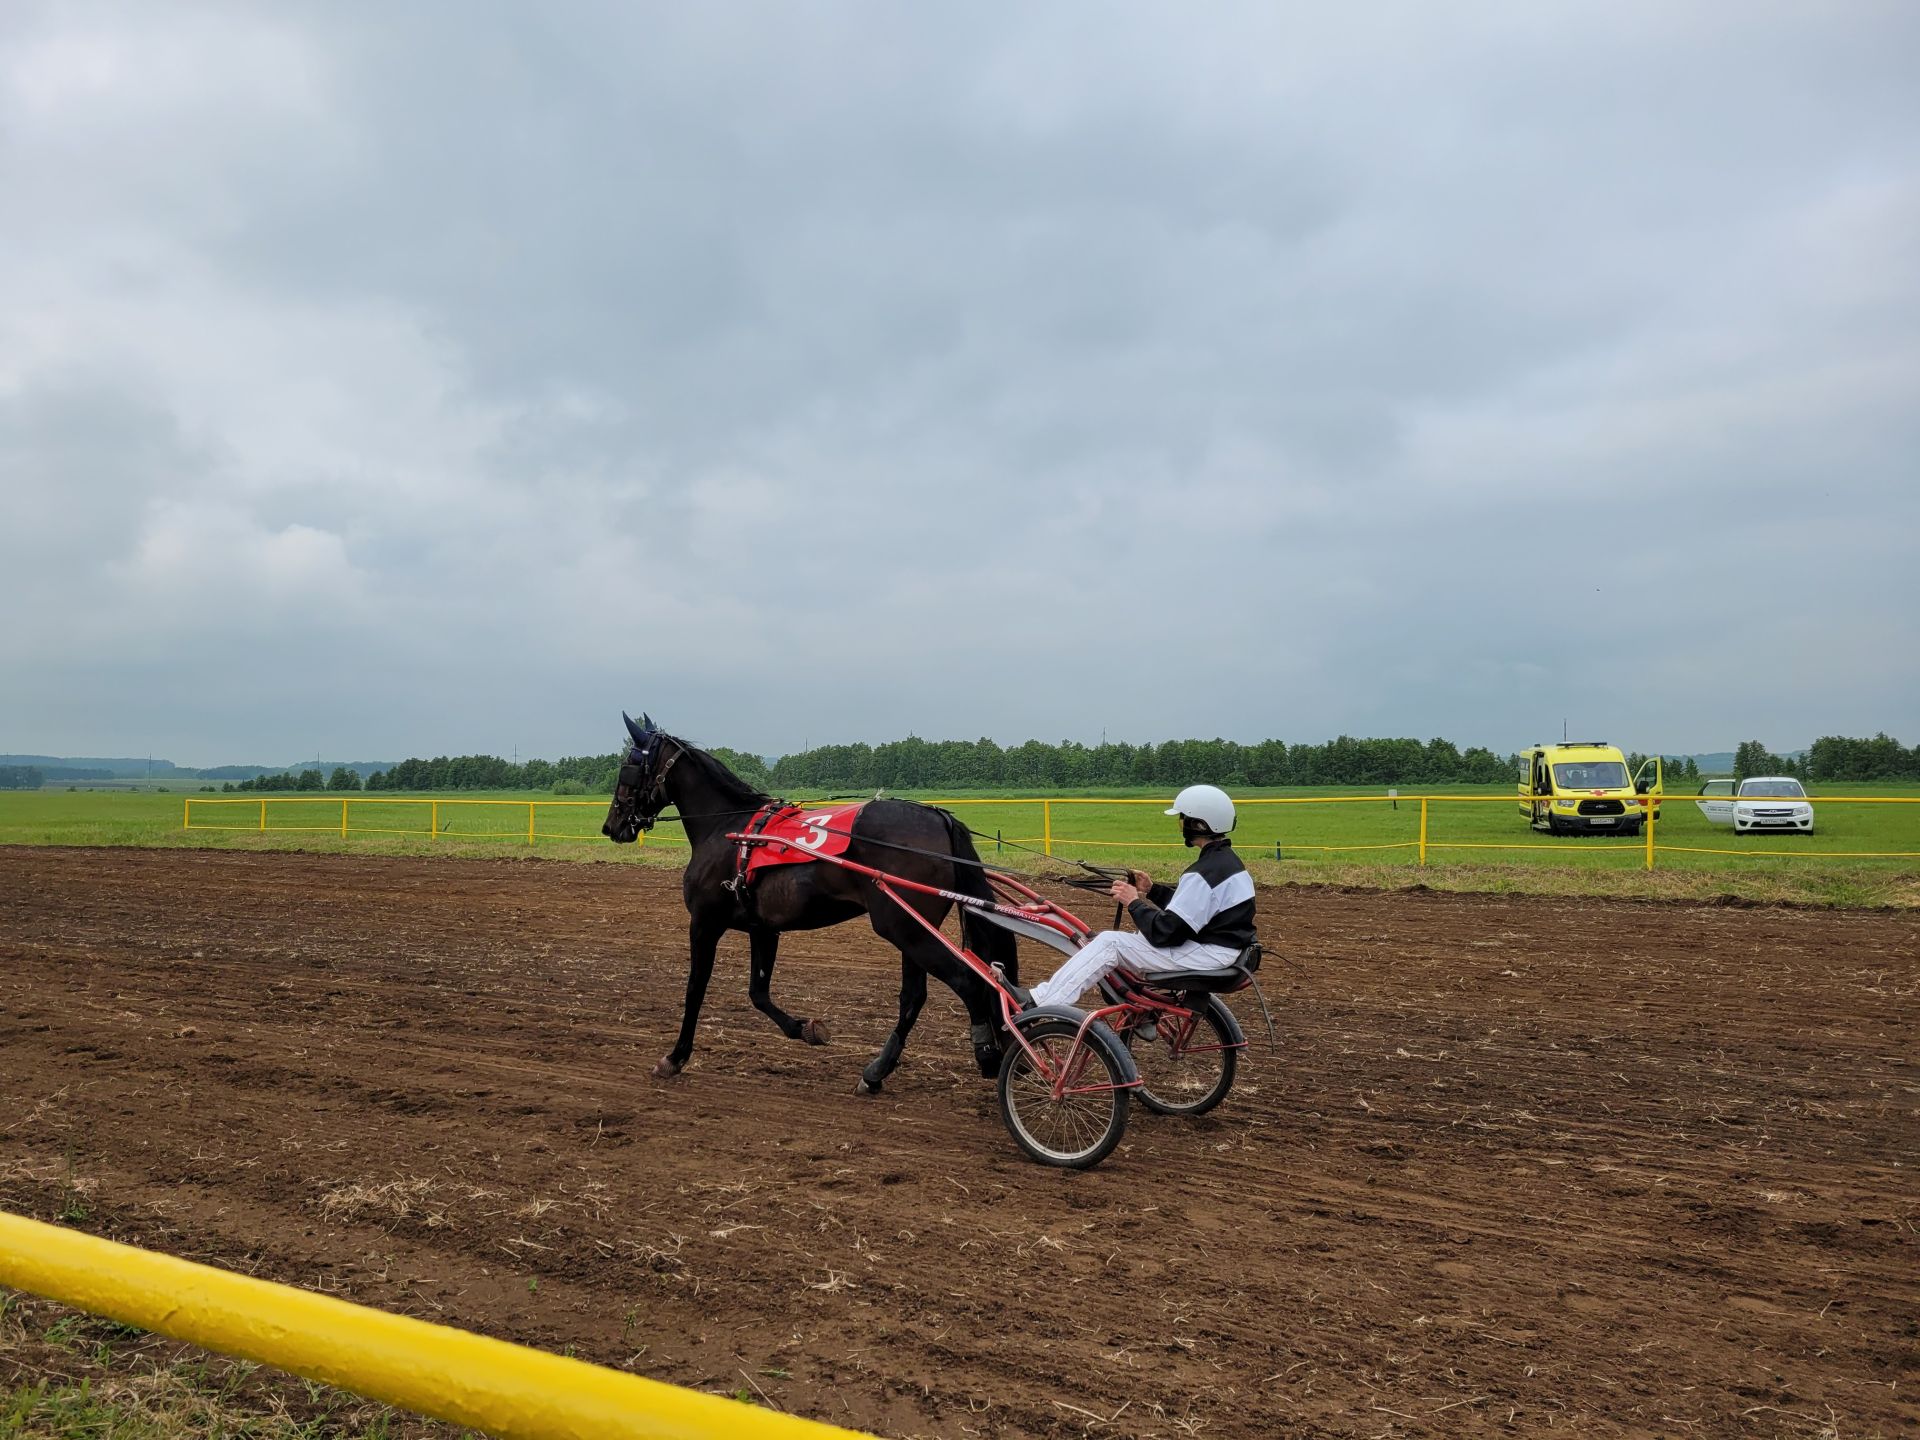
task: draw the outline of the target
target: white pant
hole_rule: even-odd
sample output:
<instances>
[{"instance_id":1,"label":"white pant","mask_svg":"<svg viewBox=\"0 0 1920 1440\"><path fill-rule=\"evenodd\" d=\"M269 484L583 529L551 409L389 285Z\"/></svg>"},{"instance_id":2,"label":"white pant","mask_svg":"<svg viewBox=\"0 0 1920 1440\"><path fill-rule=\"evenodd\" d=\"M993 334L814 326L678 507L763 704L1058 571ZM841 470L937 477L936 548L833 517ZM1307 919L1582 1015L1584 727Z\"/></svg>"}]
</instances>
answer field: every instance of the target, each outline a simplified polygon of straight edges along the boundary
<instances>
[{"instance_id":1,"label":"white pant","mask_svg":"<svg viewBox=\"0 0 1920 1440\"><path fill-rule=\"evenodd\" d=\"M1083 947L1068 958L1050 978L1031 988L1035 1004L1073 1004L1083 992L1093 988L1114 969L1122 967L1138 971L1213 970L1229 968L1239 956L1231 947L1189 941L1169 948L1156 948L1136 932L1111 930L1096 933Z\"/></svg>"}]
</instances>

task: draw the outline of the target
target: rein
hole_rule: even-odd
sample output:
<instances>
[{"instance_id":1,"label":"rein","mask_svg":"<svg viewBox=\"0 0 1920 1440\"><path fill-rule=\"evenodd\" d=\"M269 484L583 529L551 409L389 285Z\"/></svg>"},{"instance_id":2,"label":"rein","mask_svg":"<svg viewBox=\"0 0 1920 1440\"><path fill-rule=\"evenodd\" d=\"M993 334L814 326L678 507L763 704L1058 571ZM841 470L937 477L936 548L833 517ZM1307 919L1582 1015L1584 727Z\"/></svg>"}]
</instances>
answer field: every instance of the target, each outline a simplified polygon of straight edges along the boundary
<instances>
[{"instance_id":1,"label":"rein","mask_svg":"<svg viewBox=\"0 0 1920 1440\"><path fill-rule=\"evenodd\" d=\"M1006 871L1003 867L989 867L985 861L854 834L852 830L823 825L818 827L824 833L838 835L870 845L983 870L996 868L1022 879L1040 881L1052 880L1092 892L1100 891L1117 879L1129 878L1127 872L1068 857L1055 857L1033 847L976 830L948 811L940 812L974 839L989 841L1044 858L1064 860L1086 874L1069 878L1033 872ZM688 814L682 811L675 817L681 821L743 816L748 820L779 807L802 809L840 799L862 798L857 796L827 796L802 803L761 795L756 806ZM662 761L647 786L649 800L658 793L663 803L641 822L641 830L651 830L666 808L678 808L664 793L665 781L672 768L688 749L677 737L664 736L673 742L673 752Z\"/></svg>"}]
</instances>

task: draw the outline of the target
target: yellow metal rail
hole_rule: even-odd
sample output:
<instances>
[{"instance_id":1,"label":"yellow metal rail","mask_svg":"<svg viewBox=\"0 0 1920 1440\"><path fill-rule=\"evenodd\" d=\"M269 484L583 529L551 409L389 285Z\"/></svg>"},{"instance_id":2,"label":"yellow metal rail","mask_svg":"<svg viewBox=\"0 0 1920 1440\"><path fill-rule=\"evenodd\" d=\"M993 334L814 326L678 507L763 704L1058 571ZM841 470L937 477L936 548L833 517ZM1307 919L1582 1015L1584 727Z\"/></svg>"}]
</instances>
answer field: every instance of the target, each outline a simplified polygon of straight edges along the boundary
<instances>
[{"instance_id":1,"label":"yellow metal rail","mask_svg":"<svg viewBox=\"0 0 1920 1440\"><path fill-rule=\"evenodd\" d=\"M543 841L598 842L598 833L542 831L537 820L541 810L603 809L603 800L524 800L366 796L337 797L340 812L336 823L329 809L325 825L269 824L269 806L332 806L336 796L317 794L243 799L188 797L184 803L183 828L194 830L311 833L410 835L439 839L454 832L442 824L442 810L471 807L525 808L525 824L506 829L459 832L462 840L523 840L529 847ZM1407 841L1344 845L1288 844L1290 850L1326 854L1410 850L1416 865L1425 866L1431 850L1536 851L1538 844L1434 840L1429 832L1429 807L1434 804L1528 804L1513 794L1373 794L1247 797L1237 802L1239 807L1419 804L1418 837ZM1164 806L1163 800L1137 797L1007 797L943 799L925 802L945 807L1026 805L1040 807L1040 835L1012 838L1014 845L1038 844L1049 857L1058 842L1078 849L1139 850L1184 848L1178 842L1078 839L1055 831L1055 806ZM1744 858L1775 858L1788 853L1667 844L1656 840L1657 825L1649 813L1641 845L1610 853L1637 855L1646 869L1653 870L1658 852L1732 855ZM351 824L353 806L427 807L423 829ZM1920 859L1917 851L1822 851L1791 856L1797 859ZM1917 805L1920 796L1844 796L1814 796L1817 805ZM195 807L246 807L244 823L232 824L195 820ZM658 833L640 836L638 843L685 847L685 836ZM1678 804L1699 799L1695 795L1665 794L1662 804Z\"/></svg>"},{"instance_id":2,"label":"yellow metal rail","mask_svg":"<svg viewBox=\"0 0 1920 1440\"><path fill-rule=\"evenodd\" d=\"M0 1212L0 1283L235 1357L255 1361L507 1440L859 1440L859 1434L413 1319L111 1242Z\"/></svg>"}]
</instances>

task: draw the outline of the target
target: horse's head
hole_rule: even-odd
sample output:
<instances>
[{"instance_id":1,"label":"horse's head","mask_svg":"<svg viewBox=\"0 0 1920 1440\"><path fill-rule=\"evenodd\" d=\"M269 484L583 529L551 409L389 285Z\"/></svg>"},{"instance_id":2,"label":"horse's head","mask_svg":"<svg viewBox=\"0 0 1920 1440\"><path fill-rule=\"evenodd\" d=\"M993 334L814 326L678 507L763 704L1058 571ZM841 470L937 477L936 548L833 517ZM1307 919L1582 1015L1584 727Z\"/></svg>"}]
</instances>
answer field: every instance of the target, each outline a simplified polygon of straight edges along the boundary
<instances>
[{"instance_id":1,"label":"horse's head","mask_svg":"<svg viewBox=\"0 0 1920 1440\"><path fill-rule=\"evenodd\" d=\"M652 828L660 812L670 803L663 783L682 750L681 743L659 730L645 713L638 724L622 713L631 740L628 753L618 772L613 795L602 832L617 844L633 843L641 833Z\"/></svg>"}]
</instances>

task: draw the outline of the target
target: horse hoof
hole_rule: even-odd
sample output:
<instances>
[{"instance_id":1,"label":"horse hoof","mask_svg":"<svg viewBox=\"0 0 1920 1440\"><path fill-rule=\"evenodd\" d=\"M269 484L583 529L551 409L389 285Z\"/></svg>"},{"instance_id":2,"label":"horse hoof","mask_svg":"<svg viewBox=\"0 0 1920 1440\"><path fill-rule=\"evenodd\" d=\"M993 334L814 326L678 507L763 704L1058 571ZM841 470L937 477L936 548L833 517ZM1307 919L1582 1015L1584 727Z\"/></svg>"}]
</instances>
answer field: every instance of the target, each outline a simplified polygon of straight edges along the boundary
<instances>
[{"instance_id":1,"label":"horse hoof","mask_svg":"<svg viewBox=\"0 0 1920 1440\"><path fill-rule=\"evenodd\" d=\"M808 1044L814 1046L825 1046L830 1040L830 1031L825 1022L817 1019L809 1019L801 1026L800 1037Z\"/></svg>"},{"instance_id":2,"label":"horse hoof","mask_svg":"<svg viewBox=\"0 0 1920 1440\"><path fill-rule=\"evenodd\" d=\"M682 1070L682 1064L674 1061L669 1057L664 1057L653 1067L652 1076L658 1080L667 1080L676 1077Z\"/></svg>"},{"instance_id":3,"label":"horse hoof","mask_svg":"<svg viewBox=\"0 0 1920 1440\"><path fill-rule=\"evenodd\" d=\"M877 1083L869 1083L864 1077L856 1082L855 1092L857 1095L870 1097L879 1095L881 1091L881 1085Z\"/></svg>"}]
</instances>

